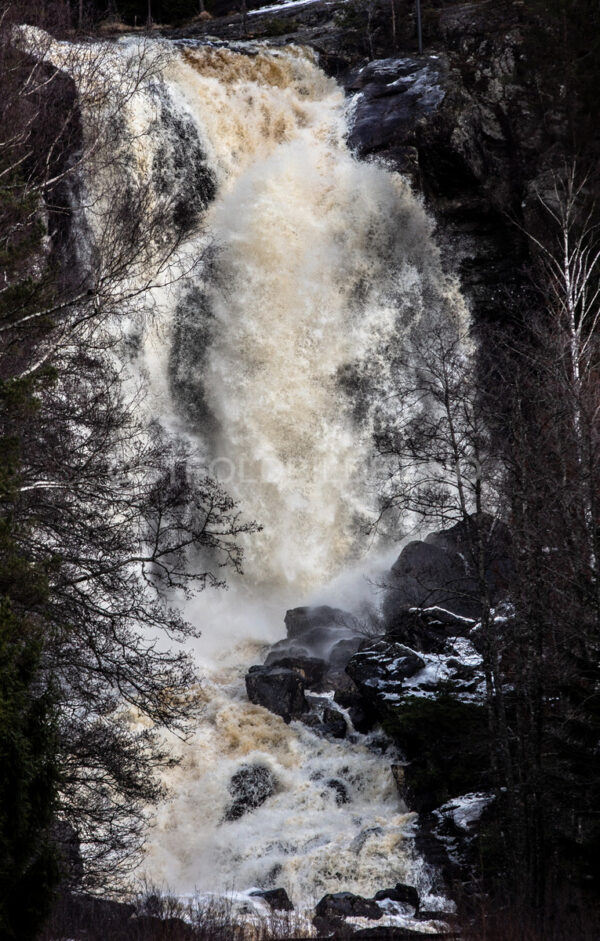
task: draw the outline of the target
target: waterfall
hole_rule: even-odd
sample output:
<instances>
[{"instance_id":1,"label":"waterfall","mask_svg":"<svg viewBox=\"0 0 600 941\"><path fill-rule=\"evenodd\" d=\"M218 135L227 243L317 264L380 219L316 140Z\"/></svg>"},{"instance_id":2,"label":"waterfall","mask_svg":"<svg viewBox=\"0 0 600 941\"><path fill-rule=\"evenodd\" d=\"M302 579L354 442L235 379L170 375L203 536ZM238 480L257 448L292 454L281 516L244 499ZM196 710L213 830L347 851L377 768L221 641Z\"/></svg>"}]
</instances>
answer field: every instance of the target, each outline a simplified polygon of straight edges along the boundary
<instances>
[{"instance_id":1,"label":"waterfall","mask_svg":"<svg viewBox=\"0 0 600 941\"><path fill-rule=\"evenodd\" d=\"M382 885L425 879L407 843L410 816L401 804L380 742L354 735L354 742L328 741L299 723L290 724L247 701L242 676L267 643L282 636L285 608L316 599L355 610L377 601L362 574L380 565L386 545L372 547L366 530L377 506L371 445L375 413L388 394L391 351L424 318L443 308L454 288L443 277L430 219L405 180L382 165L357 161L345 144L351 112L338 85L322 72L310 51L294 47L275 49L259 43L232 44L155 41L153 46L160 68L131 94L120 118L128 130L127 170L174 194L174 220L197 219L181 246L178 278L153 289L155 316L143 331L133 317L127 329L137 340L135 366L148 388L147 408L171 433L189 438L200 449L207 467L264 529L245 545L245 574L224 594L206 592L187 605L187 613L204 631L196 653L206 675L199 694L204 716L192 742L171 742L183 761L167 778L172 797L159 811L145 866L149 879L179 892L215 892L284 885L296 903L308 906L328 891L348 890L368 895ZM264 805L238 819L226 820L231 775L248 764L269 769L275 791ZM126 40L112 46L105 69L119 71L136 53L138 40ZM50 56L64 62L64 46L56 43Z\"/></svg>"},{"instance_id":2,"label":"waterfall","mask_svg":"<svg viewBox=\"0 0 600 941\"><path fill-rule=\"evenodd\" d=\"M360 534L375 505L368 485L372 424L368 395L372 387L385 387L386 351L406 322L420 317L424 282L437 274L438 257L430 236L430 221L404 181L378 165L357 162L345 146L346 112L341 89L323 74L306 50L275 50L257 46L243 51L197 47L173 57L164 76L169 95L181 113L190 115L217 181L217 196L206 212L202 248L207 265L178 296L169 365L174 411L191 418L186 430L196 430L208 442L209 466L240 501L246 515L262 523L264 532L248 541L246 570L251 578L286 587L297 596L330 578L364 549Z\"/></svg>"}]
</instances>

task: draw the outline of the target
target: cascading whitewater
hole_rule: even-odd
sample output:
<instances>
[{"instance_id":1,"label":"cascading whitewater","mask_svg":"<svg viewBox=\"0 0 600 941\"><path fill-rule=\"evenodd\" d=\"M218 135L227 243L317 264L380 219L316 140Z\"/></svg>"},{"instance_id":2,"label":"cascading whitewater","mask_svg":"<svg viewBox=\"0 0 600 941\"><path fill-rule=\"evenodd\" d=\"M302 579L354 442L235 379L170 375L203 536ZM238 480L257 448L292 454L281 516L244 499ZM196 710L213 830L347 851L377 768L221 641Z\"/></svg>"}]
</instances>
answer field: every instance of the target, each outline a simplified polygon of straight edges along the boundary
<instances>
[{"instance_id":1,"label":"cascading whitewater","mask_svg":"<svg viewBox=\"0 0 600 941\"><path fill-rule=\"evenodd\" d=\"M173 797L160 811L145 866L150 879L179 891L223 892L255 886L283 885L305 906L325 892L344 889L369 894L378 885L420 878L404 838L406 820L388 766L365 744L327 741L301 725L286 726L279 718L247 702L242 679L245 666L258 657L261 644L280 635L284 609L319 594L330 579L366 555L365 525L376 505L370 445L375 414L386 398L392 352L421 320L448 310L461 317L461 301L442 273L429 219L403 179L379 165L358 162L345 146L348 113L341 89L319 69L310 52L295 48L273 50L261 44L154 43L149 51L157 63L145 79L135 81L119 118L123 126L121 162L128 173L150 181L150 190L170 192L175 209L165 224L182 226L185 233L177 260L177 276L151 289L156 311L152 324L137 337L136 369L146 378L149 410L171 431L197 443L208 467L264 530L247 541L244 579L226 596L203 595L187 608L208 640L200 651L206 670L204 719L193 741L181 746L183 761L169 779ZM249 764L269 768L276 790L263 806L237 820L227 820L228 784L236 770ZM102 81L134 62L139 44L132 40L110 46ZM55 43L45 54L65 67L66 45ZM94 109L93 88L81 93L83 113ZM343 782L347 800L342 803L333 781ZM97 172L111 174L109 160ZM192 215L198 224L185 231ZM140 329L132 317L129 332Z\"/></svg>"},{"instance_id":2,"label":"cascading whitewater","mask_svg":"<svg viewBox=\"0 0 600 941\"><path fill-rule=\"evenodd\" d=\"M251 578L286 587L298 595L327 579L361 549L360 529L374 506L369 484L371 410L366 397L386 385L389 346L407 321L414 322L421 313L426 282L439 280L437 253L430 238L430 222L404 181L379 166L357 162L345 147L345 106L340 88L320 71L309 54L300 50L273 51L259 46L243 51L197 47L173 57L164 75L169 94L180 110L192 116L217 184L217 196L206 213L201 251L206 255L206 267L178 297L169 365L174 412L190 414L207 441L211 466L240 501L246 515L258 520L265 530L247 544L247 571Z\"/></svg>"}]
</instances>

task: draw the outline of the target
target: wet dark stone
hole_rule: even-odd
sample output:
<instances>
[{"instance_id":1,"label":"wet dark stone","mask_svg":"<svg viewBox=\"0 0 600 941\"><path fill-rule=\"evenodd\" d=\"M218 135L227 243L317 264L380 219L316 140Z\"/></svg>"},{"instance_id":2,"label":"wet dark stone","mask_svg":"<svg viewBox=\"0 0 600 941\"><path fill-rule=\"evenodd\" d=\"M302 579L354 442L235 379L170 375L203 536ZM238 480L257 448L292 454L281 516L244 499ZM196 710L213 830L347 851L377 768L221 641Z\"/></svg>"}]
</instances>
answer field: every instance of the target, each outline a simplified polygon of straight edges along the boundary
<instances>
[{"instance_id":1,"label":"wet dark stone","mask_svg":"<svg viewBox=\"0 0 600 941\"><path fill-rule=\"evenodd\" d=\"M440 85L440 60L432 57L405 57L373 61L350 77L347 86L351 92L360 92L357 99L348 143L360 156L399 145L401 155L408 145L415 145L414 128L417 121L437 109L445 94Z\"/></svg>"},{"instance_id":2,"label":"wet dark stone","mask_svg":"<svg viewBox=\"0 0 600 941\"><path fill-rule=\"evenodd\" d=\"M343 639L337 642L330 652L329 659L330 666L332 670L340 669L344 669L351 658L359 648L363 642L364 638L360 636L358 637L352 637Z\"/></svg>"},{"instance_id":3,"label":"wet dark stone","mask_svg":"<svg viewBox=\"0 0 600 941\"><path fill-rule=\"evenodd\" d=\"M365 828L353 839L350 845L351 850L358 855L362 850L368 839L372 836L383 836L384 831L382 827L378 826Z\"/></svg>"},{"instance_id":4,"label":"wet dark stone","mask_svg":"<svg viewBox=\"0 0 600 941\"><path fill-rule=\"evenodd\" d=\"M340 892L325 895L316 906L316 915L325 918L361 917L376 920L381 919L383 912L374 900L361 897L348 892Z\"/></svg>"},{"instance_id":5,"label":"wet dark stone","mask_svg":"<svg viewBox=\"0 0 600 941\"><path fill-rule=\"evenodd\" d=\"M368 733L373 727L375 719L361 706L351 706L348 711L350 718L355 730L362 734Z\"/></svg>"},{"instance_id":6,"label":"wet dark stone","mask_svg":"<svg viewBox=\"0 0 600 941\"><path fill-rule=\"evenodd\" d=\"M406 788L405 769L403 765L397 763L391 764L391 771L400 797L405 801L406 795Z\"/></svg>"},{"instance_id":7,"label":"wet dark stone","mask_svg":"<svg viewBox=\"0 0 600 941\"><path fill-rule=\"evenodd\" d=\"M327 665L325 661L319 658L309 657L301 657L281 656L278 651L272 651L268 655L265 661L265 666L270 666L293 670L301 675L307 688L311 688L320 684L327 669Z\"/></svg>"},{"instance_id":8,"label":"wet dark stone","mask_svg":"<svg viewBox=\"0 0 600 941\"><path fill-rule=\"evenodd\" d=\"M337 917L326 917L317 915L313 919L313 924L318 934L318 938L336 938L349 937L348 929L344 919Z\"/></svg>"},{"instance_id":9,"label":"wet dark stone","mask_svg":"<svg viewBox=\"0 0 600 941\"><path fill-rule=\"evenodd\" d=\"M449 658L446 662L448 668L452 670L453 676L461 680L472 680L478 675L478 671L477 667L462 663L462 662L455 658Z\"/></svg>"},{"instance_id":10,"label":"wet dark stone","mask_svg":"<svg viewBox=\"0 0 600 941\"><path fill-rule=\"evenodd\" d=\"M299 673L293 670L276 667L251 668L245 679L248 697L251 702L262 706L281 717L287 722L302 715L308 708L304 693L304 683Z\"/></svg>"},{"instance_id":11,"label":"wet dark stone","mask_svg":"<svg viewBox=\"0 0 600 941\"><path fill-rule=\"evenodd\" d=\"M287 610L285 617L285 624L289 638L296 638L316 629L326 629L334 627L346 627L359 633L360 626L356 618L348 612L325 605L310 607L306 606Z\"/></svg>"},{"instance_id":12,"label":"wet dark stone","mask_svg":"<svg viewBox=\"0 0 600 941\"><path fill-rule=\"evenodd\" d=\"M268 904L272 910L279 911L293 911L294 907L285 889L281 888L264 890L254 890L249 895L263 898Z\"/></svg>"},{"instance_id":13,"label":"wet dark stone","mask_svg":"<svg viewBox=\"0 0 600 941\"><path fill-rule=\"evenodd\" d=\"M426 538L425 543L438 546L449 552L459 553L468 558L469 554L469 541L472 536L472 527L477 525L485 546L485 574L487 586L494 604L503 599L508 591L513 573L512 548L512 538L509 528L499 520L483 514L479 517L470 517L468 522L462 521L447 529L431 533Z\"/></svg>"},{"instance_id":14,"label":"wet dark stone","mask_svg":"<svg viewBox=\"0 0 600 941\"><path fill-rule=\"evenodd\" d=\"M314 713L310 713L302 716L300 721L306 726L315 730L319 732L325 732L324 728L323 723L320 717Z\"/></svg>"},{"instance_id":15,"label":"wet dark stone","mask_svg":"<svg viewBox=\"0 0 600 941\"><path fill-rule=\"evenodd\" d=\"M345 738L347 731L347 725L344 716L337 710L330 708L325 708L323 714L323 721L325 730L335 738Z\"/></svg>"},{"instance_id":16,"label":"wet dark stone","mask_svg":"<svg viewBox=\"0 0 600 941\"><path fill-rule=\"evenodd\" d=\"M373 728L376 718L361 695L357 690L336 689L334 696L334 701L348 710L349 717L355 730L362 734L366 734Z\"/></svg>"},{"instance_id":17,"label":"wet dark stone","mask_svg":"<svg viewBox=\"0 0 600 941\"><path fill-rule=\"evenodd\" d=\"M476 582L468 573L463 556L457 550L449 550L444 546L424 541L414 541L405 546L391 569L388 592L384 600L383 611L385 623L391 626L398 611L413 608L439 606L461 616L477 617L479 610Z\"/></svg>"},{"instance_id":18,"label":"wet dark stone","mask_svg":"<svg viewBox=\"0 0 600 941\"><path fill-rule=\"evenodd\" d=\"M396 608L390 604L387 609L388 618L387 625L386 639L401 642L412 648L428 653L444 653L449 635L454 636L461 635L469 628L470 624L464 621L458 621L454 619L450 624L437 613L425 612L416 610L410 611L404 608Z\"/></svg>"},{"instance_id":19,"label":"wet dark stone","mask_svg":"<svg viewBox=\"0 0 600 941\"><path fill-rule=\"evenodd\" d=\"M500 522L484 515L470 517L447 529L429 534L424 541L414 541L405 546L391 569L388 591L384 600L383 613L387 628L399 636L404 631L407 641L433 651L430 634L432 626L439 635L464 634L473 625L461 618L478 620L481 612L479 589L476 574L477 564L472 549L475 540L482 540L484 555L485 579L493 604L497 604L506 597L513 572L511 537L508 528ZM423 612L413 612L411 608L425 608Z\"/></svg>"},{"instance_id":20,"label":"wet dark stone","mask_svg":"<svg viewBox=\"0 0 600 941\"><path fill-rule=\"evenodd\" d=\"M377 892L374 897L376 901L387 899L412 906L417 913L420 903L419 895L415 887L400 883L397 883L395 887L382 890Z\"/></svg>"},{"instance_id":21,"label":"wet dark stone","mask_svg":"<svg viewBox=\"0 0 600 941\"><path fill-rule=\"evenodd\" d=\"M239 769L232 777L229 784L229 790L233 800L224 815L224 819L228 821L236 820L262 805L275 792L275 779L270 769L260 765L248 765Z\"/></svg>"}]
</instances>

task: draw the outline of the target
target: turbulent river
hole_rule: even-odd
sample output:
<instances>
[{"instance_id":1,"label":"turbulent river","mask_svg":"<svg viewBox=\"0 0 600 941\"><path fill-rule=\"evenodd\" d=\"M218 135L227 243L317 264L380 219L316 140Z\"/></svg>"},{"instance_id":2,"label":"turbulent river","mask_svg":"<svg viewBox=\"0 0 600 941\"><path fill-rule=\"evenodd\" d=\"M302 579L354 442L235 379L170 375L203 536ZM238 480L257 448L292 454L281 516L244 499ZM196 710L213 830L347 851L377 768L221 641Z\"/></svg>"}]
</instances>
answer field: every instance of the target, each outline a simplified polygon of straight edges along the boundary
<instances>
[{"instance_id":1,"label":"turbulent river","mask_svg":"<svg viewBox=\"0 0 600 941\"><path fill-rule=\"evenodd\" d=\"M284 636L284 611L296 605L329 602L367 619L378 610L377 576L389 563L392 546L367 534L376 510L376 470L371 442L376 413L388 400L391 352L423 317L438 316L455 288L443 278L429 218L405 181L384 166L355 159L345 143L354 107L306 49L157 41L161 68L136 86L120 117L130 133L130 167L199 213L199 224L182 243L181 277L154 291L155 316L136 346L135 369L144 377L151 411L173 435L183 436L199 447L209 469L263 530L247 538L243 576L232 580L228 592L206 591L187 603L186 614L204 632L194 651L203 674L203 717L192 742L172 744L183 760L169 778L170 800L160 809L144 866L150 880L180 893L241 893L256 887L284 886L295 903L309 907L327 891L347 890L370 896L378 887L404 880L428 894L429 876L410 846L410 815L400 802L389 765L371 738L354 734L346 742L324 739L299 722L286 725L280 718L247 701L243 675L268 644ZM232 774L252 763L270 768L276 792L260 807L236 820L224 820ZM124 40L109 53L111 69L136 54L136 42ZM340 805L330 779L343 780L349 801Z\"/></svg>"}]
</instances>

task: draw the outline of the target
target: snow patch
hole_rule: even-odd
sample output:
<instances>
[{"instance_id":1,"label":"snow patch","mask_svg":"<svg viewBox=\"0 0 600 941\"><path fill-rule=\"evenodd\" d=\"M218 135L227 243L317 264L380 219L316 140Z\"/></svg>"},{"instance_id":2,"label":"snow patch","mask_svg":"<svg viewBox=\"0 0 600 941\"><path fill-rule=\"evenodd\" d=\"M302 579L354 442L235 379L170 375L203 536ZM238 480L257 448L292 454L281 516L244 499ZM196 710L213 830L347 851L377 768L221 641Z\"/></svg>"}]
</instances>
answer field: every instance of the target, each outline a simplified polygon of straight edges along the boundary
<instances>
[{"instance_id":1,"label":"snow patch","mask_svg":"<svg viewBox=\"0 0 600 941\"><path fill-rule=\"evenodd\" d=\"M473 792L454 799L443 805L434 812L438 817L451 816L456 826L468 832L480 818L486 807L495 799L494 795L486 792Z\"/></svg>"}]
</instances>

